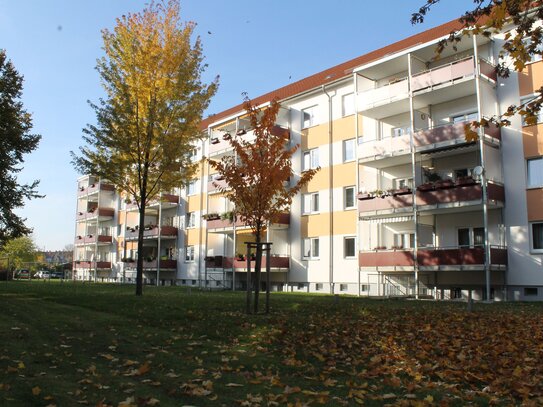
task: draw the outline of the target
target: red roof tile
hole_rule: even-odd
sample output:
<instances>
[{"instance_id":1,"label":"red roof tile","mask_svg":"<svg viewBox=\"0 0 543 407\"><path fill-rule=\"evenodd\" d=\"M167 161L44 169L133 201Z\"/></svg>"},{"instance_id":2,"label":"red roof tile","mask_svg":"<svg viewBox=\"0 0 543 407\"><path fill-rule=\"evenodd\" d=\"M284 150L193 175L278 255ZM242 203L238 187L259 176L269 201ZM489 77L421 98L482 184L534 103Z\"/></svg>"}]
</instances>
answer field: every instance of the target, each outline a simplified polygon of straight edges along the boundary
<instances>
[{"instance_id":1,"label":"red roof tile","mask_svg":"<svg viewBox=\"0 0 543 407\"><path fill-rule=\"evenodd\" d=\"M462 25L457 19L414 35L335 66L265 94L253 99L252 102L257 105L271 101L275 98L280 101L328 83L351 75L353 70L360 66L379 59L387 55L401 51L421 43L429 42L462 28ZM201 123L201 128L205 129L211 124L222 119L240 112L244 109L241 103L228 109L204 119Z\"/></svg>"}]
</instances>

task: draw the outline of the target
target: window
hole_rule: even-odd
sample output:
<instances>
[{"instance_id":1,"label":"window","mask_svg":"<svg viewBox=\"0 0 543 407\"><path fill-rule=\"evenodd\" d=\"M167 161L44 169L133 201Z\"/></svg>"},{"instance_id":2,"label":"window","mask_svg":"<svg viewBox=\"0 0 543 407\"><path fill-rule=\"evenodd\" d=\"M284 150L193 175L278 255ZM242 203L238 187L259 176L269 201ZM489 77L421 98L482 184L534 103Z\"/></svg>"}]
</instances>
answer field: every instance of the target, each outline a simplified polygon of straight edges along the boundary
<instances>
[{"instance_id":1,"label":"window","mask_svg":"<svg viewBox=\"0 0 543 407\"><path fill-rule=\"evenodd\" d=\"M531 250L538 252L543 252L543 222L535 222L531 224L530 230L531 238Z\"/></svg>"},{"instance_id":2,"label":"window","mask_svg":"<svg viewBox=\"0 0 543 407\"><path fill-rule=\"evenodd\" d=\"M305 258L309 258L314 259L319 257L319 238L306 238L303 242L303 254Z\"/></svg>"},{"instance_id":3,"label":"window","mask_svg":"<svg viewBox=\"0 0 543 407\"><path fill-rule=\"evenodd\" d=\"M525 287L524 290L524 296L537 296L538 294L538 288L536 287Z\"/></svg>"},{"instance_id":4,"label":"window","mask_svg":"<svg viewBox=\"0 0 543 407\"><path fill-rule=\"evenodd\" d=\"M411 128L408 124L408 126L403 126L392 128L391 132L391 136L394 137L398 137L406 135L409 135L411 132Z\"/></svg>"},{"instance_id":5,"label":"window","mask_svg":"<svg viewBox=\"0 0 543 407\"><path fill-rule=\"evenodd\" d=\"M191 280L192 284L192 285L196 285L197 284L197 280Z\"/></svg>"},{"instance_id":6,"label":"window","mask_svg":"<svg viewBox=\"0 0 543 407\"><path fill-rule=\"evenodd\" d=\"M365 284L361 284L360 288L361 292L368 292L369 290L369 285Z\"/></svg>"},{"instance_id":7,"label":"window","mask_svg":"<svg viewBox=\"0 0 543 407\"><path fill-rule=\"evenodd\" d=\"M194 261L195 255L195 250L194 246L186 246L185 249L185 260L186 262L190 262Z\"/></svg>"},{"instance_id":8,"label":"window","mask_svg":"<svg viewBox=\"0 0 543 407\"><path fill-rule=\"evenodd\" d=\"M530 159L527 160L527 175L528 179L527 184L528 188L539 187L543 187L543 156L538 158Z\"/></svg>"},{"instance_id":9,"label":"window","mask_svg":"<svg viewBox=\"0 0 543 407\"><path fill-rule=\"evenodd\" d=\"M412 183L413 185L412 178L398 178L394 180L394 184L396 189L407 188L412 188Z\"/></svg>"},{"instance_id":10,"label":"window","mask_svg":"<svg viewBox=\"0 0 543 407\"><path fill-rule=\"evenodd\" d=\"M414 233L398 233L394 235L394 242L395 248L400 249L409 248L413 248L414 246L415 241L415 237Z\"/></svg>"},{"instance_id":11,"label":"window","mask_svg":"<svg viewBox=\"0 0 543 407\"><path fill-rule=\"evenodd\" d=\"M356 140L354 139L351 139L343 141L343 162L352 161L355 159L355 144Z\"/></svg>"},{"instance_id":12,"label":"window","mask_svg":"<svg viewBox=\"0 0 543 407\"><path fill-rule=\"evenodd\" d=\"M452 117L452 122L454 123L469 122L473 121L478 120L478 116L477 112L469 112L471 113L467 113L458 115Z\"/></svg>"},{"instance_id":13,"label":"window","mask_svg":"<svg viewBox=\"0 0 543 407\"><path fill-rule=\"evenodd\" d=\"M315 114L317 106L313 106L305 109L302 109L302 128L307 128L312 126L316 124L315 118Z\"/></svg>"},{"instance_id":14,"label":"window","mask_svg":"<svg viewBox=\"0 0 543 407\"><path fill-rule=\"evenodd\" d=\"M190 152L190 160L192 161L196 161L197 159L198 153L198 149L196 148L192 148Z\"/></svg>"},{"instance_id":15,"label":"window","mask_svg":"<svg viewBox=\"0 0 543 407\"><path fill-rule=\"evenodd\" d=\"M480 227L474 228L458 228L458 247L464 247L483 246L485 237L484 228Z\"/></svg>"},{"instance_id":16,"label":"window","mask_svg":"<svg viewBox=\"0 0 543 407\"><path fill-rule=\"evenodd\" d=\"M193 181L190 181L187 187L187 195L192 195L196 193L196 185L197 181L195 180L191 180Z\"/></svg>"},{"instance_id":17,"label":"window","mask_svg":"<svg viewBox=\"0 0 543 407\"><path fill-rule=\"evenodd\" d=\"M306 214L311 213L315 213L319 211L319 194L317 193L311 193L307 194L304 194L303 209L303 213Z\"/></svg>"},{"instance_id":18,"label":"window","mask_svg":"<svg viewBox=\"0 0 543 407\"><path fill-rule=\"evenodd\" d=\"M297 289L300 290L306 289L304 288L306 287L305 283L298 283L297 285Z\"/></svg>"},{"instance_id":19,"label":"window","mask_svg":"<svg viewBox=\"0 0 543 407\"><path fill-rule=\"evenodd\" d=\"M347 258L354 258L356 255L356 248L355 237L345 237L344 240L344 257Z\"/></svg>"},{"instance_id":20,"label":"window","mask_svg":"<svg viewBox=\"0 0 543 407\"><path fill-rule=\"evenodd\" d=\"M349 187L345 187L344 190L343 196L344 200L344 209L351 209L355 208L355 189L354 185Z\"/></svg>"},{"instance_id":21,"label":"window","mask_svg":"<svg viewBox=\"0 0 543 407\"><path fill-rule=\"evenodd\" d=\"M303 170L315 169L319 167L319 150L320 149L316 148L307 151L303 153Z\"/></svg>"},{"instance_id":22,"label":"window","mask_svg":"<svg viewBox=\"0 0 543 407\"><path fill-rule=\"evenodd\" d=\"M347 291L348 289L348 284L341 283L340 286L340 291Z\"/></svg>"},{"instance_id":23,"label":"window","mask_svg":"<svg viewBox=\"0 0 543 407\"><path fill-rule=\"evenodd\" d=\"M196 226L196 213L194 212L190 212L186 214L186 228L191 228Z\"/></svg>"},{"instance_id":24,"label":"window","mask_svg":"<svg viewBox=\"0 0 543 407\"><path fill-rule=\"evenodd\" d=\"M316 291L320 291L323 290L323 283L316 283Z\"/></svg>"},{"instance_id":25,"label":"window","mask_svg":"<svg viewBox=\"0 0 543 407\"><path fill-rule=\"evenodd\" d=\"M342 96L342 116L347 116L351 115L355 113L354 98L354 93L350 93Z\"/></svg>"},{"instance_id":26,"label":"window","mask_svg":"<svg viewBox=\"0 0 543 407\"><path fill-rule=\"evenodd\" d=\"M543 44L538 44L531 57L528 62L537 62L542 60L542 58ZM531 39L529 38L528 38L523 39L523 40L525 47L530 47L531 43Z\"/></svg>"}]
</instances>

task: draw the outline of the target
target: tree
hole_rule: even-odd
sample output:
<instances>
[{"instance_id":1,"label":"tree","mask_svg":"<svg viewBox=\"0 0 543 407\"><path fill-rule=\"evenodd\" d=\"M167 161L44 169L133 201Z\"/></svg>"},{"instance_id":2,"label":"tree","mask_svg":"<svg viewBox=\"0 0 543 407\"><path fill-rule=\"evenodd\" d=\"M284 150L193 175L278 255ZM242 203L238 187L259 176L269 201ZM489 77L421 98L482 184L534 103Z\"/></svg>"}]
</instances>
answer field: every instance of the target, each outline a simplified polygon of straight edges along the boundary
<instances>
[{"instance_id":1,"label":"tree","mask_svg":"<svg viewBox=\"0 0 543 407\"><path fill-rule=\"evenodd\" d=\"M24 109L21 101L23 78L16 70L10 60L8 60L4 50L0 50L0 183L0 247L9 239L29 234L33 230L25 225L25 219L18 216L14 213L14 209L22 207L25 199L29 199L41 197L36 191L39 181L35 181L30 184L18 184L16 174L23 170L20 165L24 162L23 155L31 152L37 148L41 136L36 134L30 134L33 125L31 114Z\"/></svg>"},{"instance_id":2,"label":"tree","mask_svg":"<svg viewBox=\"0 0 543 407\"><path fill-rule=\"evenodd\" d=\"M177 187L191 179L196 167L189 156L195 142L200 136L199 124L203 113L218 86L218 78L208 85L203 83L200 78L204 68L201 42L198 37L192 44L192 36L195 24L191 22L184 23L180 22L180 7L178 1L170 0L166 5L163 1L153 2L140 13L132 14L119 18L113 32L106 30L102 31L105 56L98 60L97 69L107 96L97 104L90 103L96 114L98 124L85 127L83 140L88 144L80 149L80 156L72 154L74 164L80 172L93 174L110 181L126 198L136 202L139 210L139 227L136 295L142 295L143 236L146 205L163 191Z\"/></svg>"},{"instance_id":3,"label":"tree","mask_svg":"<svg viewBox=\"0 0 543 407\"><path fill-rule=\"evenodd\" d=\"M438 58L444 49L450 45L456 50L455 46L464 35L482 35L488 37L503 31L509 23L513 23L516 29L505 32L504 42L500 55L500 62L496 69L498 76L505 78L509 76L512 69L520 73L536 55L543 56L543 29L537 22L543 19L543 6L540 1L528 0L474 0L474 9L464 13L459 20L464 28L459 32L452 32L448 38L441 40L436 48L436 58ZM529 125L536 124L539 111L543 102L543 83L533 96L519 105L511 105L501 115L487 119L482 118L478 121L471 124L475 128L486 126L491 122L501 126L510 126L510 117L517 113L524 117L525 122ZM425 4L416 12L412 14L411 20L412 24L422 23L425 17L434 5L442 0L426 0ZM477 133L470 129L469 123L466 127L466 139L477 139Z\"/></svg>"},{"instance_id":4,"label":"tree","mask_svg":"<svg viewBox=\"0 0 543 407\"><path fill-rule=\"evenodd\" d=\"M300 145L289 146L289 133L281 130L276 125L276 119L280 106L275 100L266 108L257 108L246 96L244 105L255 139L252 141L234 136L229 141L234 150L235 155L225 156L219 161L210 161L210 165L226 180L227 187L221 189L225 196L234 204L236 216L247 225L251 227L257 246L255 266L255 283L254 312L258 312L258 305L262 255L262 235L265 228L278 219L279 215L289 208L293 198L313 177L318 170L304 171L295 183L291 162L292 157ZM250 292L248 288L248 304ZM251 312L249 306L246 312Z\"/></svg>"},{"instance_id":5,"label":"tree","mask_svg":"<svg viewBox=\"0 0 543 407\"><path fill-rule=\"evenodd\" d=\"M36 261L37 249L35 244L31 237L27 236L23 236L8 240L4 245L0 253L0 257L8 257L11 266L17 269L23 268L25 263L32 263Z\"/></svg>"}]
</instances>

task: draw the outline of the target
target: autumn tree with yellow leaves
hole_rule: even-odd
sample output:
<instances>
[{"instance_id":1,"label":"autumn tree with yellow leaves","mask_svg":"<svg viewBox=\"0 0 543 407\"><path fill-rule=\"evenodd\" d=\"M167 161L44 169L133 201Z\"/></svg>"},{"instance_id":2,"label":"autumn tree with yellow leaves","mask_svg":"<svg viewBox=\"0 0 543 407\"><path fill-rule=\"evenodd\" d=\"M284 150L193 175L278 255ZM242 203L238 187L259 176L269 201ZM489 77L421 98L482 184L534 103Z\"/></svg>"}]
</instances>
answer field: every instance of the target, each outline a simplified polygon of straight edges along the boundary
<instances>
[{"instance_id":1,"label":"autumn tree with yellow leaves","mask_svg":"<svg viewBox=\"0 0 543 407\"><path fill-rule=\"evenodd\" d=\"M293 197L316 175L317 169L306 170L296 177L293 171L291 159L300 145L291 145L289 131L276 126L276 119L281 105L275 100L262 109L256 106L246 97L243 106L246 111L254 139L245 139L236 135L231 137L229 141L234 150L234 155L225 156L219 161L210 160L210 165L222 176L227 186L219 188L235 207L235 214L242 222L251 227L257 246L255 265L255 282L254 313L258 312L262 256L262 239L265 229L290 207ZM248 286L248 301L247 312L250 313L250 290ZM266 291L270 289L268 284Z\"/></svg>"},{"instance_id":2,"label":"autumn tree with yellow leaves","mask_svg":"<svg viewBox=\"0 0 543 407\"><path fill-rule=\"evenodd\" d=\"M136 295L142 295L143 235L146 206L150 201L159 197L161 191L167 191L189 181L194 174L195 166L190 157L194 142L200 137L199 125L203 114L218 87L218 78L209 84L202 83L201 76L206 66L203 62L202 46L200 38L193 39L194 23L181 21L179 1L174 0L164 1L152 1L148 7L139 13L129 14L118 19L113 31L102 30L105 56L98 60L97 67L106 96L97 103L91 105L96 114L96 124L89 124L84 130L85 146L81 147L78 155L72 153L74 166L82 173L92 174L108 180L113 183L119 192L138 205L139 212L139 226Z\"/></svg>"}]
</instances>

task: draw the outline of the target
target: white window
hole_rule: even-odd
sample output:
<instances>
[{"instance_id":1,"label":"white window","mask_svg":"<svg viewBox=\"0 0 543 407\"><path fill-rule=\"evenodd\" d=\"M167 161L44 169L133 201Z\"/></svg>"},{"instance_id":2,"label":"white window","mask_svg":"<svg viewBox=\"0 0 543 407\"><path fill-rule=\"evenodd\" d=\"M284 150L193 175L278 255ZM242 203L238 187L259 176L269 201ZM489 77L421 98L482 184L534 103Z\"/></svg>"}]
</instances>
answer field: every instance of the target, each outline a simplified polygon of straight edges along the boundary
<instances>
[{"instance_id":1,"label":"white window","mask_svg":"<svg viewBox=\"0 0 543 407\"><path fill-rule=\"evenodd\" d=\"M340 285L340 291L347 291L348 289L348 284L342 283Z\"/></svg>"},{"instance_id":2,"label":"white window","mask_svg":"<svg viewBox=\"0 0 543 407\"><path fill-rule=\"evenodd\" d=\"M407 188L412 188L412 183L413 185L412 178L398 178L394 180L394 184L396 189Z\"/></svg>"},{"instance_id":3,"label":"white window","mask_svg":"<svg viewBox=\"0 0 543 407\"><path fill-rule=\"evenodd\" d=\"M185 249L185 260L186 262L190 262L194 261L195 257L195 250L194 246L186 246Z\"/></svg>"},{"instance_id":4,"label":"white window","mask_svg":"<svg viewBox=\"0 0 543 407\"><path fill-rule=\"evenodd\" d=\"M313 106L308 108L302 109L302 128L307 128L315 125L316 124L315 115L317 106Z\"/></svg>"},{"instance_id":5,"label":"white window","mask_svg":"<svg viewBox=\"0 0 543 407\"><path fill-rule=\"evenodd\" d=\"M345 237L344 240L344 257L347 258L355 258L356 256L356 241L355 237Z\"/></svg>"},{"instance_id":6,"label":"white window","mask_svg":"<svg viewBox=\"0 0 543 407\"><path fill-rule=\"evenodd\" d=\"M355 208L355 189L354 185L349 187L345 187L344 190L343 196L344 200L344 209L351 209Z\"/></svg>"},{"instance_id":7,"label":"white window","mask_svg":"<svg viewBox=\"0 0 543 407\"><path fill-rule=\"evenodd\" d=\"M319 150L320 149L316 148L304 152L303 155L303 170L315 169L319 167Z\"/></svg>"},{"instance_id":8,"label":"white window","mask_svg":"<svg viewBox=\"0 0 543 407\"><path fill-rule=\"evenodd\" d=\"M190 152L190 157L191 161L196 161L197 159L198 154L198 150L197 148L193 148Z\"/></svg>"},{"instance_id":9,"label":"white window","mask_svg":"<svg viewBox=\"0 0 543 407\"><path fill-rule=\"evenodd\" d=\"M191 180L193 181L190 181L187 187L187 195L191 195L196 194L196 185L197 181L195 180Z\"/></svg>"},{"instance_id":10,"label":"white window","mask_svg":"<svg viewBox=\"0 0 543 407\"><path fill-rule=\"evenodd\" d=\"M305 238L303 242L303 254L305 258L315 259L319 257L319 238Z\"/></svg>"},{"instance_id":11,"label":"white window","mask_svg":"<svg viewBox=\"0 0 543 407\"><path fill-rule=\"evenodd\" d=\"M533 55L532 53L530 60L527 62L534 62L541 61L542 59L543 44L539 43L537 46ZM525 47L529 47L531 44L531 40L530 38L526 38L522 40L525 44Z\"/></svg>"},{"instance_id":12,"label":"white window","mask_svg":"<svg viewBox=\"0 0 543 407\"><path fill-rule=\"evenodd\" d=\"M485 236L483 227L477 227L473 228L458 228L458 247L467 247L480 246L484 245L484 240Z\"/></svg>"},{"instance_id":13,"label":"white window","mask_svg":"<svg viewBox=\"0 0 543 407\"><path fill-rule=\"evenodd\" d=\"M527 184L528 188L543 187L543 156L538 158L530 159L527 160L527 175L528 179Z\"/></svg>"},{"instance_id":14,"label":"white window","mask_svg":"<svg viewBox=\"0 0 543 407\"><path fill-rule=\"evenodd\" d=\"M351 115L355 113L354 97L354 93L350 93L342 96L342 116L347 116Z\"/></svg>"},{"instance_id":15,"label":"white window","mask_svg":"<svg viewBox=\"0 0 543 407\"><path fill-rule=\"evenodd\" d=\"M391 132L391 136L394 137L399 137L401 136L410 134L411 130L410 126L408 125L409 126L404 126L396 127L392 128Z\"/></svg>"},{"instance_id":16,"label":"white window","mask_svg":"<svg viewBox=\"0 0 543 407\"><path fill-rule=\"evenodd\" d=\"M190 212L186 214L186 228L191 228L196 226L196 213L194 212Z\"/></svg>"},{"instance_id":17,"label":"white window","mask_svg":"<svg viewBox=\"0 0 543 407\"><path fill-rule=\"evenodd\" d=\"M351 139L343 141L343 162L352 161L355 159L355 144L356 140L354 139Z\"/></svg>"},{"instance_id":18,"label":"white window","mask_svg":"<svg viewBox=\"0 0 543 407\"><path fill-rule=\"evenodd\" d=\"M535 222L530 224L531 249L534 252L543 253L543 222Z\"/></svg>"},{"instance_id":19,"label":"white window","mask_svg":"<svg viewBox=\"0 0 543 407\"><path fill-rule=\"evenodd\" d=\"M307 193L309 194L304 194L303 199L303 212L304 214L313 213L319 212L319 193Z\"/></svg>"},{"instance_id":20,"label":"white window","mask_svg":"<svg viewBox=\"0 0 543 407\"><path fill-rule=\"evenodd\" d=\"M414 246L415 235L412 233L406 232L408 233L398 233L394 234L394 244L395 248L400 249L409 248L413 248Z\"/></svg>"},{"instance_id":21,"label":"white window","mask_svg":"<svg viewBox=\"0 0 543 407\"><path fill-rule=\"evenodd\" d=\"M478 116L477 112L469 112L471 113L460 114L452 117L452 122L454 123L469 122L473 121L478 120Z\"/></svg>"}]
</instances>

